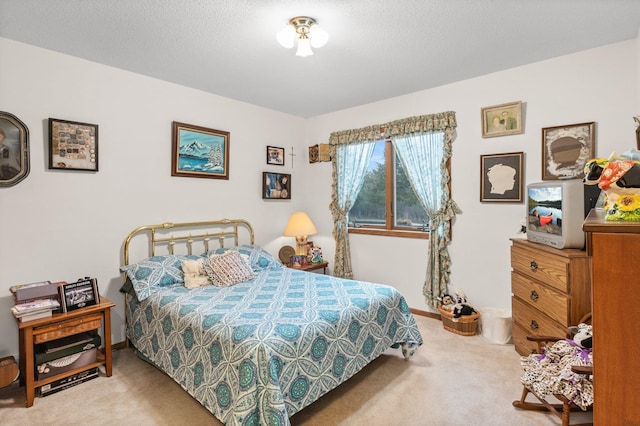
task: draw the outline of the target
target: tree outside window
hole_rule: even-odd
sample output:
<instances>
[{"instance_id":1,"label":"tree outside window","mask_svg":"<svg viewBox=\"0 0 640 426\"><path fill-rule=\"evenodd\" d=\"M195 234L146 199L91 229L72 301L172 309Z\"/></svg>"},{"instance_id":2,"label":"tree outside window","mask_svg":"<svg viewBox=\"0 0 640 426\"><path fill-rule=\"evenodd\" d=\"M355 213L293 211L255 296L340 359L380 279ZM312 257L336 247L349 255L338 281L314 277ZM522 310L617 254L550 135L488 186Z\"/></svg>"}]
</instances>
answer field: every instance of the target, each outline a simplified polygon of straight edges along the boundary
<instances>
[{"instance_id":1,"label":"tree outside window","mask_svg":"<svg viewBox=\"0 0 640 426\"><path fill-rule=\"evenodd\" d=\"M420 203L407 177L400 161L394 151L392 141L378 141L376 145L361 189L357 199L349 213L349 232L356 233L362 233L427 238L429 227L429 218Z\"/></svg>"}]
</instances>

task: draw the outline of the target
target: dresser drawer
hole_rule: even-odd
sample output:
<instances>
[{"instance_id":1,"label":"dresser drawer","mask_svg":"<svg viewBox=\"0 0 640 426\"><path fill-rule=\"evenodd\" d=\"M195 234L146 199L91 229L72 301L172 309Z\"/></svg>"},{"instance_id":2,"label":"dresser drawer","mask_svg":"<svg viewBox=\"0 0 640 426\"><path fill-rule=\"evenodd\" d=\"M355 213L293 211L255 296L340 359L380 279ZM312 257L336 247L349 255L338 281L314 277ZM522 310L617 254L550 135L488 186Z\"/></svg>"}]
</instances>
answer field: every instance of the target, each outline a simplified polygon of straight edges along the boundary
<instances>
[{"instance_id":1,"label":"dresser drawer","mask_svg":"<svg viewBox=\"0 0 640 426\"><path fill-rule=\"evenodd\" d=\"M514 322L522 327L528 334L532 334L559 337L563 337L568 335L567 325L561 324L553 320L548 316L537 310L519 299L514 297L512 300L512 312Z\"/></svg>"},{"instance_id":2,"label":"dresser drawer","mask_svg":"<svg viewBox=\"0 0 640 426\"><path fill-rule=\"evenodd\" d=\"M527 247L523 247L514 245L511 250L511 265L514 270L533 279L538 280L564 293L568 292L568 259L547 252L534 250Z\"/></svg>"},{"instance_id":3,"label":"dresser drawer","mask_svg":"<svg viewBox=\"0 0 640 426\"><path fill-rule=\"evenodd\" d=\"M514 344L517 351L520 355L525 356L532 353L537 353L537 343L530 341L526 339L527 335L531 335L533 333L528 332L518 324L514 323L512 329L512 339Z\"/></svg>"},{"instance_id":4,"label":"dresser drawer","mask_svg":"<svg viewBox=\"0 0 640 426\"><path fill-rule=\"evenodd\" d=\"M89 315L45 325L33 329L33 339L34 343L41 343L80 333L86 331L98 329L101 327L102 315L101 313L95 313Z\"/></svg>"},{"instance_id":5,"label":"dresser drawer","mask_svg":"<svg viewBox=\"0 0 640 426\"><path fill-rule=\"evenodd\" d=\"M520 299L557 322L561 324L568 324L569 300L568 295L538 282L518 273L512 272L512 288L513 296Z\"/></svg>"}]
</instances>

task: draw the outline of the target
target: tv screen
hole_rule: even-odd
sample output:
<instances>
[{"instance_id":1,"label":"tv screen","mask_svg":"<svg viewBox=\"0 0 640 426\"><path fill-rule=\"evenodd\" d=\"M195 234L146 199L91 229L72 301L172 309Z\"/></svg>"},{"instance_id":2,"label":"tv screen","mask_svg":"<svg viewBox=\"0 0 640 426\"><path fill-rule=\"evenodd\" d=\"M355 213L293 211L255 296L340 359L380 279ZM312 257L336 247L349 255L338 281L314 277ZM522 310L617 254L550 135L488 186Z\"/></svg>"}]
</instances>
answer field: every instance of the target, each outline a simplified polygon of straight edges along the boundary
<instances>
[{"instance_id":1,"label":"tv screen","mask_svg":"<svg viewBox=\"0 0 640 426\"><path fill-rule=\"evenodd\" d=\"M585 207L584 203L585 193L584 185L581 180L574 179L562 181L546 181L527 185L527 240L534 242L544 244L560 249L569 248L577 248L582 249L584 245L584 235L582 228L585 215Z\"/></svg>"},{"instance_id":2,"label":"tv screen","mask_svg":"<svg viewBox=\"0 0 640 426\"><path fill-rule=\"evenodd\" d=\"M562 235L562 186L548 186L534 187L530 186L528 189L529 214L528 215L528 228L532 230L557 235Z\"/></svg>"}]
</instances>

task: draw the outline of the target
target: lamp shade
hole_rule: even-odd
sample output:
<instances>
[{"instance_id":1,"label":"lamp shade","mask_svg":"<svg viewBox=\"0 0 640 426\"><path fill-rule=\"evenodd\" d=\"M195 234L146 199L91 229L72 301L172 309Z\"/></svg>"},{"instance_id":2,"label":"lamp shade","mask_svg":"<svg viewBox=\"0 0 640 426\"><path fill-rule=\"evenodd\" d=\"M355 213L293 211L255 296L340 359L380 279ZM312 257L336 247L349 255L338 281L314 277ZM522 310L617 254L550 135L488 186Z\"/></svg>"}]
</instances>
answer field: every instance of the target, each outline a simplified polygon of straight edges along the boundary
<instances>
[{"instance_id":1,"label":"lamp shade","mask_svg":"<svg viewBox=\"0 0 640 426\"><path fill-rule=\"evenodd\" d=\"M283 236L293 237L306 236L316 234L318 232L315 226L308 215L304 212L299 211L292 214L284 231Z\"/></svg>"}]
</instances>

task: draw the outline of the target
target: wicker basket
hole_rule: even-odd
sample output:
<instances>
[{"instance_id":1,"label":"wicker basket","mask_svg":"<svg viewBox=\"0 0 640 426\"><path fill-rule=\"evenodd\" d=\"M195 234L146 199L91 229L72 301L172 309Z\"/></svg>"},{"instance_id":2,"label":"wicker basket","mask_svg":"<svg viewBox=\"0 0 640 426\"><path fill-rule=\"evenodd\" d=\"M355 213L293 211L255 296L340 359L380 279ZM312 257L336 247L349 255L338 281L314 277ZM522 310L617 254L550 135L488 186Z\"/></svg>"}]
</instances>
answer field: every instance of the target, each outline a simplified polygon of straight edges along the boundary
<instances>
[{"instance_id":1,"label":"wicker basket","mask_svg":"<svg viewBox=\"0 0 640 426\"><path fill-rule=\"evenodd\" d=\"M440 312L444 329L453 333L465 336L473 336L477 334L478 325L480 314L478 313L470 315L463 315L456 319L451 312L438 307L438 311Z\"/></svg>"}]
</instances>

